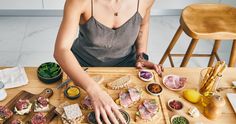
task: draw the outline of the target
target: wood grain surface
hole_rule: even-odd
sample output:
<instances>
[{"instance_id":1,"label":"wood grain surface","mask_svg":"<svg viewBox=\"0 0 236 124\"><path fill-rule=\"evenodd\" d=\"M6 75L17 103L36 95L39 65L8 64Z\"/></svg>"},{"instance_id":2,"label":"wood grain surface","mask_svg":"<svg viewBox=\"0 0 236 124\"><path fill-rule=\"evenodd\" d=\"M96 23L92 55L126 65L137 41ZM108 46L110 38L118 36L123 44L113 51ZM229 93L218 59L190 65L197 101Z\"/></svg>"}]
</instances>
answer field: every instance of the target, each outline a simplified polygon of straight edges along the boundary
<instances>
[{"instance_id":1,"label":"wood grain surface","mask_svg":"<svg viewBox=\"0 0 236 124\"><path fill-rule=\"evenodd\" d=\"M225 94L228 92L236 93L236 90L227 90L219 93L225 98L226 104L223 109L223 113L220 117L215 120L209 120L202 115L198 118L193 118L186 114L188 107L192 106L196 106L202 112L203 109L197 104L190 103L183 99L181 91L177 92L171 91L164 87L161 81L162 79L155 76L155 81L163 86L163 91L160 98L149 95L144 89L144 94L143 98L155 98L161 100L159 104L162 108L163 115L159 122L153 124L160 123L165 123L170 124L169 120L172 115L177 114L182 114L190 120L191 124L198 122L202 122L205 124L232 124L236 123L236 115L233 110ZM65 98L63 93L63 89L57 90L55 87L62 82L60 81L53 84L47 85L49 84L44 84L38 80L36 72L37 68L33 68L25 68L27 75L29 79L29 84L21 87L7 90L8 96L6 100L0 102L0 105L4 105L7 103L21 91L24 90L31 93L35 94L39 94L43 90L46 88L51 88L54 93L50 98L50 103L55 106L57 106L65 101L72 103L80 103L81 99L86 95L83 90L81 97L77 100L69 100ZM133 75L137 75L137 70L134 68L121 68L123 67L115 68L95 68L89 68L87 71L89 75L93 76L103 74L107 77L111 77L104 80L104 82L100 85L104 88L104 83L111 81L113 78L117 78L122 75L129 74L134 76L132 85L143 88L147 83L143 82ZM164 75L173 74L183 76L188 78L188 82L185 88L194 88L198 89L199 85L200 72L203 68L165 68ZM170 98L181 99L184 103L184 107L183 111L177 112L172 112L166 108L166 103ZM223 75L223 77L220 82L220 86L227 86L231 85L231 82L236 80L236 68L228 68ZM111 94L112 98L118 98L117 91L110 90L105 88L106 91ZM134 119L134 113L137 109L133 107L128 110L124 109L130 113L133 121ZM60 118L56 117L49 124L61 124ZM87 112L83 111L86 115ZM86 123L86 121L83 122Z\"/></svg>"}]
</instances>

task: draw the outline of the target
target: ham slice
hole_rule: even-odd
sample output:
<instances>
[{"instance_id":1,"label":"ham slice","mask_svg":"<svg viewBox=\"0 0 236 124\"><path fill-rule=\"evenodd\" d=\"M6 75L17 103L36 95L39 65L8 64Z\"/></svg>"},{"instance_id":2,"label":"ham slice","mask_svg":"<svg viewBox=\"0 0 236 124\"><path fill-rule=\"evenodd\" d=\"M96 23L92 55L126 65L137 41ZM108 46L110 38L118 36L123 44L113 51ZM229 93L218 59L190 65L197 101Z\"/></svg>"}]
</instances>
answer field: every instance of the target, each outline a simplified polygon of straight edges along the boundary
<instances>
[{"instance_id":1,"label":"ham slice","mask_svg":"<svg viewBox=\"0 0 236 124\"><path fill-rule=\"evenodd\" d=\"M22 110L27 108L29 104L29 100L24 100L20 99L20 100L16 102L16 106L14 106L18 109L16 110Z\"/></svg>"},{"instance_id":2,"label":"ham slice","mask_svg":"<svg viewBox=\"0 0 236 124\"><path fill-rule=\"evenodd\" d=\"M140 118L144 120L151 120L151 119L155 114L148 111L146 107L142 104L140 104L138 108L139 110Z\"/></svg>"},{"instance_id":3,"label":"ham slice","mask_svg":"<svg viewBox=\"0 0 236 124\"><path fill-rule=\"evenodd\" d=\"M153 99L149 99L151 100L144 100L143 104L146 109L151 113L155 113L154 114L157 112L158 108L156 101Z\"/></svg>"},{"instance_id":4,"label":"ham slice","mask_svg":"<svg viewBox=\"0 0 236 124\"><path fill-rule=\"evenodd\" d=\"M0 118L2 119L6 119L10 118L13 114L13 112L7 108L3 106L0 106Z\"/></svg>"},{"instance_id":5,"label":"ham slice","mask_svg":"<svg viewBox=\"0 0 236 124\"><path fill-rule=\"evenodd\" d=\"M46 124L46 119L42 113L38 113L36 114L35 114L31 120L31 124Z\"/></svg>"},{"instance_id":6,"label":"ham slice","mask_svg":"<svg viewBox=\"0 0 236 124\"><path fill-rule=\"evenodd\" d=\"M128 90L130 97L133 102L139 101L141 97L141 94L139 90L135 88L129 88Z\"/></svg>"},{"instance_id":7,"label":"ham slice","mask_svg":"<svg viewBox=\"0 0 236 124\"><path fill-rule=\"evenodd\" d=\"M131 99L130 94L127 92L121 92L119 95L120 103L122 106L126 108L130 106L133 102Z\"/></svg>"},{"instance_id":8,"label":"ham slice","mask_svg":"<svg viewBox=\"0 0 236 124\"><path fill-rule=\"evenodd\" d=\"M39 104L41 108L46 107L48 106L49 102L49 100L47 98L43 97L39 96L41 97L38 97L37 101Z\"/></svg>"},{"instance_id":9,"label":"ham slice","mask_svg":"<svg viewBox=\"0 0 236 124\"><path fill-rule=\"evenodd\" d=\"M81 102L83 107L86 109L93 109L92 103L90 98L91 97L87 96L81 101L83 102Z\"/></svg>"},{"instance_id":10,"label":"ham slice","mask_svg":"<svg viewBox=\"0 0 236 124\"><path fill-rule=\"evenodd\" d=\"M146 99L148 100L144 100L144 102L138 106L139 117L144 120L151 120L153 116L154 117L156 115L158 108L158 106L155 99Z\"/></svg>"},{"instance_id":11,"label":"ham slice","mask_svg":"<svg viewBox=\"0 0 236 124\"><path fill-rule=\"evenodd\" d=\"M183 87L187 80L188 79L184 77L180 77L175 75L170 75L164 80L164 84L165 83L167 87L169 87L173 89L179 89Z\"/></svg>"}]
</instances>

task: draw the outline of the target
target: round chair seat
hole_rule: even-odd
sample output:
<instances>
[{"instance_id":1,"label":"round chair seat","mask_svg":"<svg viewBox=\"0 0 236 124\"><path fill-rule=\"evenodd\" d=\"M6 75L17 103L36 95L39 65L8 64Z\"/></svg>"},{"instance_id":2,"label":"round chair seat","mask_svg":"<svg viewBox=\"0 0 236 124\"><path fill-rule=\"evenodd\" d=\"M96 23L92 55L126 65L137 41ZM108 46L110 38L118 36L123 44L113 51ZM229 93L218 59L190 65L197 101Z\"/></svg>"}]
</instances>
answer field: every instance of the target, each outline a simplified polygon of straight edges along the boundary
<instances>
[{"instance_id":1,"label":"round chair seat","mask_svg":"<svg viewBox=\"0 0 236 124\"><path fill-rule=\"evenodd\" d=\"M236 8L234 8L230 6L222 4L196 4L186 7L183 11L180 20L181 26L185 32L186 34L195 39L236 39Z\"/></svg>"}]
</instances>

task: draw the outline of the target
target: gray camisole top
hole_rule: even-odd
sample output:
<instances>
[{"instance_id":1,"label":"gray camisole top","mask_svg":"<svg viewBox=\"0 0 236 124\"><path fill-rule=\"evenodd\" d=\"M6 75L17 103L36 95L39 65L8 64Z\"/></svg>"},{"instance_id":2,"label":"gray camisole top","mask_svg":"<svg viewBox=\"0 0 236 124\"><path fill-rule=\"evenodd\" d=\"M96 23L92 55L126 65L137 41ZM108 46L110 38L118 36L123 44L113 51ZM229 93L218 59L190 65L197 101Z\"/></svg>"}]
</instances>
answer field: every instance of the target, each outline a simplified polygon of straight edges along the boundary
<instances>
[{"instance_id":1,"label":"gray camisole top","mask_svg":"<svg viewBox=\"0 0 236 124\"><path fill-rule=\"evenodd\" d=\"M80 25L79 34L78 38L74 42L72 46L71 50L77 59L81 66L85 67L100 66L104 66L102 67L109 66L135 66L135 42L138 36L142 19L140 13L138 12L139 0L138 0L137 9L136 13L132 16L129 20L119 27L115 29L110 28L97 21L92 14L91 18L85 23ZM93 3L91 7L93 9Z\"/></svg>"}]
</instances>

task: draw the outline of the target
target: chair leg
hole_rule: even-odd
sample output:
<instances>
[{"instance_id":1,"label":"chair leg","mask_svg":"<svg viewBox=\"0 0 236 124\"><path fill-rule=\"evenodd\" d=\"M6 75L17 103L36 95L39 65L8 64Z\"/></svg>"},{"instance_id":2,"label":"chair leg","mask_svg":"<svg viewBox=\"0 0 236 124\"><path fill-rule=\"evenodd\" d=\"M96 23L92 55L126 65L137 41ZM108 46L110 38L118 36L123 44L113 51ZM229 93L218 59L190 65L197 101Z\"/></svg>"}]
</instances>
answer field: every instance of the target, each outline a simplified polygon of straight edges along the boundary
<instances>
[{"instance_id":1,"label":"chair leg","mask_svg":"<svg viewBox=\"0 0 236 124\"><path fill-rule=\"evenodd\" d=\"M211 67L213 64L216 56L215 56L220 46L221 41L219 40L215 40L215 41L211 54L208 65L208 67Z\"/></svg>"},{"instance_id":2,"label":"chair leg","mask_svg":"<svg viewBox=\"0 0 236 124\"><path fill-rule=\"evenodd\" d=\"M161 59L159 63L159 64L163 64L169 55L171 51L176 43L180 36L183 31L182 27L180 25L179 27L173 38L168 47Z\"/></svg>"},{"instance_id":3,"label":"chair leg","mask_svg":"<svg viewBox=\"0 0 236 124\"><path fill-rule=\"evenodd\" d=\"M184 57L180 66L181 67L186 67L187 64L190 58L191 57L194 50L198 41L198 39L192 39L192 40L188 48Z\"/></svg>"},{"instance_id":4,"label":"chair leg","mask_svg":"<svg viewBox=\"0 0 236 124\"><path fill-rule=\"evenodd\" d=\"M234 67L236 63L236 38L233 42L232 48L231 51L230 59L229 63L229 67Z\"/></svg>"}]
</instances>

